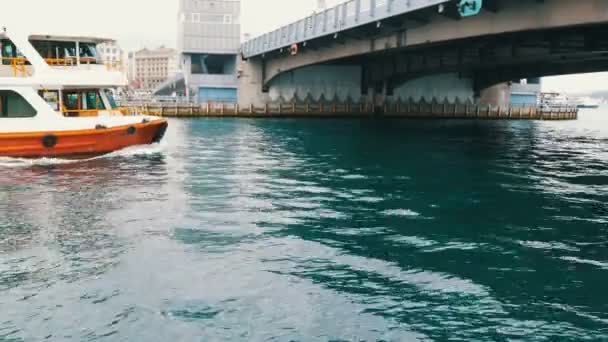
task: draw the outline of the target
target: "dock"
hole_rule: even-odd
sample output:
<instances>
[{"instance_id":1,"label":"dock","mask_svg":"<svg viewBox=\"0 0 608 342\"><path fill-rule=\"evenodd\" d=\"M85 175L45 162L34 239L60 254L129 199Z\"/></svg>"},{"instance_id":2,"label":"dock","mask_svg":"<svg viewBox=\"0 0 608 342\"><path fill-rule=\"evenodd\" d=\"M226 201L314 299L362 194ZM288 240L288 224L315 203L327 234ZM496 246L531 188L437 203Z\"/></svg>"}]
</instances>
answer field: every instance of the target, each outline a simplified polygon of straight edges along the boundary
<instances>
[{"instance_id":1,"label":"dock","mask_svg":"<svg viewBox=\"0 0 608 342\"><path fill-rule=\"evenodd\" d=\"M374 117L395 118L412 118L429 119L433 118L450 119L539 120L576 120L578 116L578 109L573 107L542 108L538 107L502 107L471 104L447 103L403 102L387 103L381 106L375 106L370 103L269 103L263 107L247 106L243 107L233 103L204 104L200 105L191 104L155 103L133 105L123 104L124 111L132 115L141 114L163 117L176 118L232 117L239 118L356 118Z\"/></svg>"}]
</instances>

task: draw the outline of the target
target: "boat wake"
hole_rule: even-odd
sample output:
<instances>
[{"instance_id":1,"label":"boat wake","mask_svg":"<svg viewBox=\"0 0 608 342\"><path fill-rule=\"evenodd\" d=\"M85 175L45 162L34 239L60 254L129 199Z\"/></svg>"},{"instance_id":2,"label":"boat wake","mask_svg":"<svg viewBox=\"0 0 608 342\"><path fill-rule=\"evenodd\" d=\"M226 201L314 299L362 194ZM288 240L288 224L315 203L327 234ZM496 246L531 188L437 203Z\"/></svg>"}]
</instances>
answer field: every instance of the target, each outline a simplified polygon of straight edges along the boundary
<instances>
[{"instance_id":1,"label":"boat wake","mask_svg":"<svg viewBox=\"0 0 608 342\"><path fill-rule=\"evenodd\" d=\"M25 158L0 157L0 168L13 168L39 166L47 166L71 164L83 163L95 160L114 158L129 158L141 156L148 156L162 154L164 149L161 144L153 144L151 145L133 146L107 154L99 156L83 159L42 158L33 159Z\"/></svg>"},{"instance_id":2,"label":"boat wake","mask_svg":"<svg viewBox=\"0 0 608 342\"><path fill-rule=\"evenodd\" d=\"M127 157L146 156L162 154L164 151L163 144L159 143L155 143L157 144L146 145L132 146L104 155L92 158L87 160L106 159L108 158Z\"/></svg>"}]
</instances>

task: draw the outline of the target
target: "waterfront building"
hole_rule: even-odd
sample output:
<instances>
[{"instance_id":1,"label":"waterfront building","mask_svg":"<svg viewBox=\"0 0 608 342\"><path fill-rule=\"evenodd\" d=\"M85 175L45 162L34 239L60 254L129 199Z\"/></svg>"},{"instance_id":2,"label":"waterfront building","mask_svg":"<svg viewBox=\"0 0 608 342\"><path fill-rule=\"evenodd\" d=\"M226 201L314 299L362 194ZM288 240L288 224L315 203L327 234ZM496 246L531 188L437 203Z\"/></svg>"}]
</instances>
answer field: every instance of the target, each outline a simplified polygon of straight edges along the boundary
<instances>
[{"instance_id":1,"label":"waterfront building","mask_svg":"<svg viewBox=\"0 0 608 342\"><path fill-rule=\"evenodd\" d=\"M127 74L131 88L147 92L152 92L168 79L172 77L176 74L178 68L177 63L177 54L175 49L163 47L153 49L143 49L129 54L128 69Z\"/></svg>"},{"instance_id":2,"label":"waterfront building","mask_svg":"<svg viewBox=\"0 0 608 342\"><path fill-rule=\"evenodd\" d=\"M99 57L102 63L108 66L122 66L124 52L117 43L116 41L110 41L102 43L97 46Z\"/></svg>"},{"instance_id":3,"label":"waterfront building","mask_svg":"<svg viewBox=\"0 0 608 342\"><path fill-rule=\"evenodd\" d=\"M525 79L513 81L511 85L511 91L510 102L511 106L520 107L531 107L539 105L540 101L541 89L541 78L528 78L530 79Z\"/></svg>"},{"instance_id":4,"label":"waterfront building","mask_svg":"<svg viewBox=\"0 0 608 342\"><path fill-rule=\"evenodd\" d=\"M317 0L316 7L315 11L320 12L325 11L327 8L327 4L326 0Z\"/></svg>"},{"instance_id":5,"label":"waterfront building","mask_svg":"<svg viewBox=\"0 0 608 342\"><path fill-rule=\"evenodd\" d=\"M181 72L178 76L161 85L154 95L166 95L177 94L186 96L190 101L200 103L227 102L237 102L237 53L240 47L240 0L180 0L178 19L178 35L177 40L179 61Z\"/></svg>"}]
</instances>

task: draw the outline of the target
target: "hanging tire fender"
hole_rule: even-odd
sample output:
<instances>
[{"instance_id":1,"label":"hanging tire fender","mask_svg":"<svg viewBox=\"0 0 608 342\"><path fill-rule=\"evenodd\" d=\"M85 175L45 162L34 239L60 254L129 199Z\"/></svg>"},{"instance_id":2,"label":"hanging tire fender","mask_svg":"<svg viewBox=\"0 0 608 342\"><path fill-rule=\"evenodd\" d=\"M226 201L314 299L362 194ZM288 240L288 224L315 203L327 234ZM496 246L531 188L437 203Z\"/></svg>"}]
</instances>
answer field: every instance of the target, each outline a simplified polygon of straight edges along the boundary
<instances>
[{"instance_id":1,"label":"hanging tire fender","mask_svg":"<svg viewBox=\"0 0 608 342\"><path fill-rule=\"evenodd\" d=\"M298 44L295 44L295 43L291 45L289 50L291 55L294 56L298 54Z\"/></svg>"},{"instance_id":2,"label":"hanging tire fender","mask_svg":"<svg viewBox=\"0 0 608 342\"><path fill-rule=\"evenodd\" d=\"M56 135L52 134L47 134L43 136L41 140L43 146L50 149L50 148L54 148L57 144L58 143L58 139Z\"/></svg>"}]
</instances>

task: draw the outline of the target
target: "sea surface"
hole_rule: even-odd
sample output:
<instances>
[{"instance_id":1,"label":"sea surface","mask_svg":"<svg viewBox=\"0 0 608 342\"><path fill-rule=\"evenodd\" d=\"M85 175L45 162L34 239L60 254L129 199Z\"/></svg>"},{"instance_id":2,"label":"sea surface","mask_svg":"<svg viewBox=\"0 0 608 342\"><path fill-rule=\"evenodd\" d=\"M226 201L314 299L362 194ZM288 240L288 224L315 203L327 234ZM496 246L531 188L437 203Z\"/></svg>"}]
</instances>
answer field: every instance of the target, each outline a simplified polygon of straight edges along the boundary
<instances>
[{"instance_id":1,"label":"sea surface","mask_svg":"<svg viewBox=\"0 0 608 342\"><path fill-rule=\"evenodd\" d=\"M138 147L86 161L0 159L0 341L504 341L511 340L544 341L608 340L608 108L581 112L579 121L559 122L429 120L218 119L172 120L165 141L158 146Z\"/></svg>"}]
</instances>

